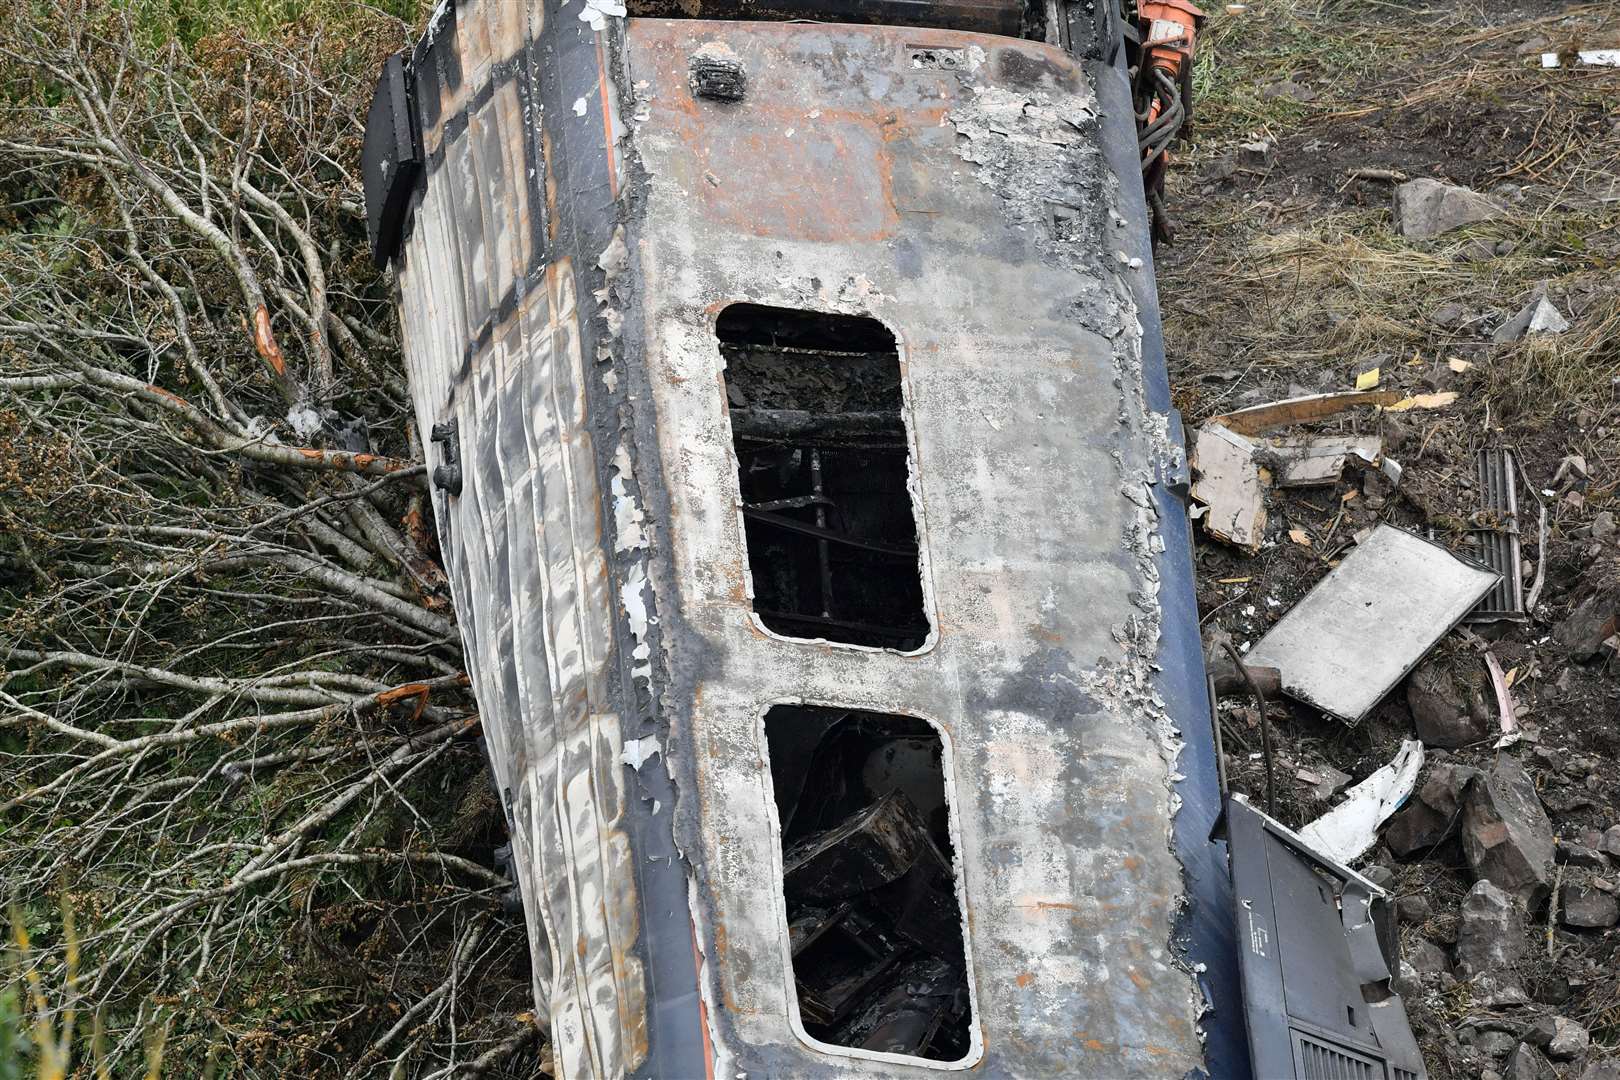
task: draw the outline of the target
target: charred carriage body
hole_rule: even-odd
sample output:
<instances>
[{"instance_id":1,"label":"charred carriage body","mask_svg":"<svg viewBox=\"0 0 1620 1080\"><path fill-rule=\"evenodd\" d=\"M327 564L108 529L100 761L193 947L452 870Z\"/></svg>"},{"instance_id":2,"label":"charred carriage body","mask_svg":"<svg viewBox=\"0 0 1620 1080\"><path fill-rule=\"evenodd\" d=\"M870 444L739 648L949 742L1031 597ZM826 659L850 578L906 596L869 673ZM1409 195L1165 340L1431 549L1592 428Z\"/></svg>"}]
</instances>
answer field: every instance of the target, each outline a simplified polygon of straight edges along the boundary
<instances>
[{"instance_id":1,"label":"charred carriage body","mask_svg":"<svg viewBox=\"0 0 1620 1080\"><path fill-rule=\"evenodd\" d=\"M534 963L534 997L561 1076L914 1076L922 1069L982 1069L986 1075L1241 1075L1246 1068L1227 866L1210 832L1220 808L1177 476L1183 468L1160 352L1130 88L1105 4L912 4L889 0L811 12L791 5L614 14L615 4L470 1L442 6L408 65L409 127L388 101L373 111L366 180L382 206L376 250L397 267L406 357L461 634L508 820Z\"/></svg>"}]
</instances>

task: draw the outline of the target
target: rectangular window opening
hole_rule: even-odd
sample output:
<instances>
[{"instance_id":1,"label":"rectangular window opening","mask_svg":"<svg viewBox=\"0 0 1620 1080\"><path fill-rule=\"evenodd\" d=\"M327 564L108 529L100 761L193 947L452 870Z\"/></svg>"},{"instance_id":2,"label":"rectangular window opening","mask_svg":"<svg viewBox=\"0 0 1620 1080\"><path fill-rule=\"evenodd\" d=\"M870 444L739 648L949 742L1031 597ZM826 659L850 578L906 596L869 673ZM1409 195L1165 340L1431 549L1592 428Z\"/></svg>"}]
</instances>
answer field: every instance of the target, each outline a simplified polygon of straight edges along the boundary
<instances>
[{"instance_id":1,"label":"rectangular window opening","mask_svg":"<svg viewBox=\"0 0 1620 1080\"><path fill-rule=\"evenodd\" d=\"M766 712L765 729L773 787L781 828L784 897L800 1019L807 1034L822 1043L944 1062L960 1061L970 1052L973 1020L964 939L965 921L956 886L941 736L929 722L913 717L825 707L779 705Z\"/></svg>"},{"instance_id":2,"label":"rectangular window opening","mask_svg":"<svg viewBox=\"0 0 1620 1080\"><path fill-rule=\"evenodd\" d=\"M766 627L785 636L907 650L920 648L929 634L919 562L917 524L908 487L908 448L897 343L892 333L876 319L736 303L721 311L715 328L723 360L756 612Z\"/></svg>"}]
</instances>

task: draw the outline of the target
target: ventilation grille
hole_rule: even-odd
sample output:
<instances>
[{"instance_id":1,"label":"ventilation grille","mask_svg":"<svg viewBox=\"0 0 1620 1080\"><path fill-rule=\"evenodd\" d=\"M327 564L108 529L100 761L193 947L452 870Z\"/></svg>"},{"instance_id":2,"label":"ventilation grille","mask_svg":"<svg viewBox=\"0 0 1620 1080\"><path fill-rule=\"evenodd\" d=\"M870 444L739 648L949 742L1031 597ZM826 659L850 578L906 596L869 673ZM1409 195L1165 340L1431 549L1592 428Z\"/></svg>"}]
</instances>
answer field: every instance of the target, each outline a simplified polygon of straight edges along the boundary
<instances>
[{"instance_id":1,"label":"ventilation grille","mask_svg":"<svg viewBox=\"0 0 1620 1080\"><path fill-rule=\"evenodd\" d=\"M1401 1068L1392 1066L1392 1080L1419 1080L1418 1074L1414 1072Z\"/></svg>"},{"instance_id":2,"label":"ventilation grille","mask_svg":"<svg viewBox=\"0 0 1620 1080\"><path fill-rule=\"evenodd\" d=\"M1295 1031L1295 1052L1298 1080L1385 1080L1384 1063Z\"/></svg>"}]
</instances>

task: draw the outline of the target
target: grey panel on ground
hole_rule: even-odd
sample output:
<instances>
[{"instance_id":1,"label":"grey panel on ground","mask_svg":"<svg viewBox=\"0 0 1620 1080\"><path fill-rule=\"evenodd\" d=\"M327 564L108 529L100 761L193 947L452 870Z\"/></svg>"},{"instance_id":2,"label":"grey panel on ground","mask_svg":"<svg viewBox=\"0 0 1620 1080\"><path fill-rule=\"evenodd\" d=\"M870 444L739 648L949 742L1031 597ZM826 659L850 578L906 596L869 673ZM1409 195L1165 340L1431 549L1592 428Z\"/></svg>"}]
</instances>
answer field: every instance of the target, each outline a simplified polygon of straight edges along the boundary
<instances>
[{"instance_id":1,"label":"grey panel on ground","mask_svg":"<svg viewBox=\"0 0 1620 1080\"><path fill-rule=\"evenodd\" d=\"M1400 998L1389 989L1391 958L1384 956L1375 923L1375 905L1388 903L1387 894L1356 873L1315 853L1299 836L1236 796L1226 803L1246 1018L1255 1076L1271 1080L1339 1080L1416 1080L1427 1075Z\"/></svg>"},{"instance_id":2,"label":"grey panel on ground","mask_svg":"<svg viewBox=\"0 0 1620 1080\"><path fill-rule=\"evenodd\" d=\"M1439 545L1392 526L1380 525L1270 630L1245 657L1246 663L1279 668L1285 693L1347 722L1355 723L1377 704L1499 580L1495 571L1457 557Z\"/></svg>"}]
</instances>

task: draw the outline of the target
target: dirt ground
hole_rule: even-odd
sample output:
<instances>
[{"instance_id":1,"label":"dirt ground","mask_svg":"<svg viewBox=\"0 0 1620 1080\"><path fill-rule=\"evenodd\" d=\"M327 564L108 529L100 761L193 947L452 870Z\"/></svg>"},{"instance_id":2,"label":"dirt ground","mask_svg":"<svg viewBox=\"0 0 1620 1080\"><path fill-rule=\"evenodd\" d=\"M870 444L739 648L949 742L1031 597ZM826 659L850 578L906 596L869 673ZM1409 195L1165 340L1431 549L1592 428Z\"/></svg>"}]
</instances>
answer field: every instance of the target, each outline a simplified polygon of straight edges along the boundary
<instances>
[{"instance_id":1,"label":"dirt ground","mask_svg":"<svg viewBox=\"0 0 1620 1080\"><path fill-rule=\"evenodd\" d=\"M1377 0L1258 0L1239 13L1212 4L1195 71L1194 126L1167 183L1177 240L1157 253L1172 381L1190 432L1212 414L1301 394L1353 389L1358 374L1379 367L1379 388L1410 394L1456 391L1453 405L1392 415L1364 409L1315 430L1384 436L1384 452L1405 467L1398 488L1376 469L1348 468L1335 486L1267 491L1266 543L1252 556L1200 534L1196 561L1205 635L1224 631L1240 649L1254 644L1376 522L1396 523L1472 555L1480 501L1473 456L1480 447L1516 447L1522 463L1522 566L1527 593L1543 559L1545 583L1526 621L1471 625L1446 637L1435 656L1483 680L1487 648L1507 673L1524 740L1507 750L1529 770L1560 844L1596 848L1620 816L1620 663L1611 644L1575 660L1564 623L1583 601L1606 613L1620 609L1620 557L1611 517L1620 507L1620 69L1541 64L1541 53L1620 47L1620 5L1480 0L1425 9ZM1438 846L1399 860L1381 843L1362 862L1389 870L1402 903L1406 954L1444 952L1443 970L1408 973L1401 983L1433 1077L1574 1077L1620 1055L1620 930L1564 927L1545 901L1526 914L1523 956L1514 965L1527 1000L1486 991L1451 968L1461 900L1476 881L1455 831ZM1277 814L1300 826L1328 808L1309 776L1331 766L1362 780L1416 731L1400 686L1354 729L1291 701L1273 702ZM1391 216L1395 181L1423 176L1463 185L1501 200L1500 218L1424 240L1402 238ZM1233 788L1264 797L1258 715L1244 697L1220 706ZM1590 1031L1592 1049L1550 1063L1517 1049L1550 1016L1564 1016ZM1490 335L1542 290L1571 326L1500 345ZM1486 683L1492 735L1460 749L1429 748L1425 779L1439 762L1491 767L1497 714ZM1614 891L1619 859L1599 855L1596 866L1562 865L1562 886ZM1546 508L1546 543L1539 543L1539 508ZM1373 643L1342 641L1348 653Z\"/></svg>"}]
</instances>

